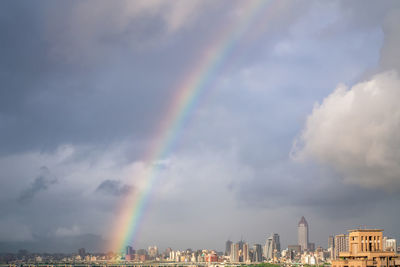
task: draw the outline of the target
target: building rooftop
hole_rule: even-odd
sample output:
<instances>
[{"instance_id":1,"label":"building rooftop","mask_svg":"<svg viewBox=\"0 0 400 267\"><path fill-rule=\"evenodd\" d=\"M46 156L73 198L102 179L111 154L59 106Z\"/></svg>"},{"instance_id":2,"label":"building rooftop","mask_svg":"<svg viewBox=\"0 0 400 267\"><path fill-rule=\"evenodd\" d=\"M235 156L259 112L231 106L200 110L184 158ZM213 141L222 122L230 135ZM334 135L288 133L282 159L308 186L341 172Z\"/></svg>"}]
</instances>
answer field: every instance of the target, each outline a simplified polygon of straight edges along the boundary
<instances>
[{"instance_id":1,"label":"building rooftop","mask_svg":"<svg viewBox=\"0 0 400 267\"><path fill-rule=\"evenodd\" d=\"M347 231L351 233L352 232L383 232L383 229L351 229L353 230L349 230Z\"/></svg>"},{"instance_id":2,"label":"building rooftop","mask_svg":"<svg viewBox=\"0 0 400 267\"><path fill-rule=\"evenodd\" d=\"M302 224L308 226L308 224L304 216L302 216L301 219L298 224L300 226Z\"/></svg>"}]
</instances>

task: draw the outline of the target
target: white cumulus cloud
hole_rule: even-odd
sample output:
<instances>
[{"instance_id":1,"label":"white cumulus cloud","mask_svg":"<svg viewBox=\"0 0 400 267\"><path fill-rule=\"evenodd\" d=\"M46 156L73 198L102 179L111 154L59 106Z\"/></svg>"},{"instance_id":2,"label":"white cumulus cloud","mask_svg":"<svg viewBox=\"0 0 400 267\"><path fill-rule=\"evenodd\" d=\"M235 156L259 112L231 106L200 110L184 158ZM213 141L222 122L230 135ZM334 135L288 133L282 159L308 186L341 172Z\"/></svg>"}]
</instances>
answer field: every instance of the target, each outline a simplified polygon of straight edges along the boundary
<instances>
[{"instance_id":1,"label":"white cumulus cloud","mask_svg":"<svg viewBox=\"0 0 400 267\"><path fill-rule=\"evenodd\" d=\"M331 167L341 174L345 182L368 187L377 187L395 191L400 191L400 80L395 70L374 75L370 80L359 83L349 88L344 85L339 85L334 92L325 98L321 104L316 104L311 114L308 118L304 129L292 148L292 156L296 159L300 160L312 158L319 162Z\"/></svg>"}]
</instances>

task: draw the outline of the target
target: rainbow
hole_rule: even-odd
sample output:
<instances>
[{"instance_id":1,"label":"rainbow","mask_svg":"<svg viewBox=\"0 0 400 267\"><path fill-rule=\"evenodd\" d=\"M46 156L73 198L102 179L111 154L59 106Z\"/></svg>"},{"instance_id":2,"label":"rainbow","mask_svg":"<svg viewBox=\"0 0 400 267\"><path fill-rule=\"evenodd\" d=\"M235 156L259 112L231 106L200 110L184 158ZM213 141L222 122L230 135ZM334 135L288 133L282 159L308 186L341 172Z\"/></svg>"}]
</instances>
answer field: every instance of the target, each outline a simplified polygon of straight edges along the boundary
<instances>
[{"instance_id":1,"label":"rainbow","mask_svg":"<svg viewBox=\"0 0 400 267\"><path fill-rule=\"evenodd\" d=\"M135 240L152 192L158 176L159 167L155 163L167 157L167 156L175 146L181 134L185 123L209 84L214 80L218 72L231 54L238 42L249 28L261 15L266 16L264 10L272 10L271 4L278 1L260 0L248 0L242 1L244 13L238 21L232 25L228 25L222 28L216 35L217 37L205 51L202 58L188 75L184 75L185 78L177 90L163 120L163 122L157 132L156 140L148 151L144 158L146 162L153 163L150 171L146 174L144 187L140 193L132 194L124 199L124 201L121 205L118 217L115 223L110 250L119 252L123 251L124 247L130 244Z\"/></svg>"}]
</instances>

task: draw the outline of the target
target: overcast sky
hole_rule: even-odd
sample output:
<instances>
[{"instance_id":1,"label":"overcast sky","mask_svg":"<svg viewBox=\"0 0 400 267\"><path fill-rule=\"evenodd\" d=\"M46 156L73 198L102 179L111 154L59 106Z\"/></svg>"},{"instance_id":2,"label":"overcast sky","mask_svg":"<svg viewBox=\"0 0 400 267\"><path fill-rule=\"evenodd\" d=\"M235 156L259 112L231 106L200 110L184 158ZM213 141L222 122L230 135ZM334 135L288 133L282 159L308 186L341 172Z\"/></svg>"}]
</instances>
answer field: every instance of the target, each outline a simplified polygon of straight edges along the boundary
<instances>
[{"instance_id":1,"label":"overcast sky","mask_svg":"<svg viewBox=\"0 0 400 267\"><path fill-rule=\"evenodd\" d=\"M309 223L311 241L326 248L329 235L342 233L361 225L383 228L387 236L400 238L399 220L400 190L400 1L273 1L257 13L206 86L179 134L177 143L166 157L154 162L146 162L144 157L149 149L181 83L203 57L206 50L226 26L240 27L246 12L243 1L172 1L145 0L137 1L0 1L0 252L26 248L31 251L70 252L84 246L90 251L101 251L112 238L111 226L118 216L117 211L126 196L140 190L144 173L156 163L162 166L133 247L138 248L156 245L163 249L207 248L223 250L226 239L237 241L242 237L251 244L262 243L272 233L279 233L283 247L297 242L297 223L303 215Z\"/></svg>"}]
</instances>

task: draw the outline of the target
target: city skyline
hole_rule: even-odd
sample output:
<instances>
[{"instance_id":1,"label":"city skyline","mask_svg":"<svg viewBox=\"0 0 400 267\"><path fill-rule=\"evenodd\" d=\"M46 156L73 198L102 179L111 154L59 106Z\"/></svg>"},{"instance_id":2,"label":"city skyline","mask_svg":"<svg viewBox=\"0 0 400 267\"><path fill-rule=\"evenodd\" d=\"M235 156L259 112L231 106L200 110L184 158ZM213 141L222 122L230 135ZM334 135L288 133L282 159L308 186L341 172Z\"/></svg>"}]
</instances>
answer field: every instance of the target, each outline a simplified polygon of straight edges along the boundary
<instances>
[{"instance_id":1,"label":"city skyline","mask_svg":"<svg viewBox=\"0 0 400 267\"><path fill-rule=\"evenodd\" d=\"M233 243L229 239L226 243L226 249L225 253L206 248L195 250L190 248L179 250L168 248L161 252L157 246L150 246L146 249L134 249L130 246L126 246L124 253L92 253L83 248L78 249L78 253L65 254L31 253L26 250L20 250L16 253L0 253L0 263L13 264L18 262L30 266L40 266L44 264L68 264L76 265L87 264L96 265L100 264L105 266L119 264L120 266L143 265L160 266L182 264L193 266L207 266L211 264L246 265L274 265L270 267L289 266L301 264L338 267L344 267L350 264L358 264L362 266L387 267L400 267L400 245L398 248L396 240L383 235L383 229L359 227L358 229L349 229L347 234L329 236L329 244L327 249L311 246L307 249L302 249L302 245L289 245L287 249L281 249L279 235L275 233L267 238L263 254L261 244L255 244L251 246L243 240ZM306 218L302 217L299 224L304 224Z\"/></svg>"},{"instance_id":2,"label":"city skyline","mask_svg":"<svg viewBox=\"0 0 400 267\"><path fill-rule=\"evenodd\" d=\"M263 252L267 243L270 256L280 243L280 250L301 243L304 250L328 246L328 241L346 244L346 231L362 225L382 227L388 239L400 240L399 220L400 190L400 49L400 2L394 0L364 1L214 0L119 0L115 1L99 0L66 1L36 0L25 2L4 0L0 2L0 212L0 253L26 249L32 252L76 252L80 247L93 252L126 251L126 245L142 249L189 248L207 248L225 252L227 239L250 242L248 247L240 247L241 255L250 259L254 244L260 244Z\"/></svg>"},{"instance_id":3,"label":"city skyline","mask_svg":"<svg viewBox=\"0 0 400 267\"><path fill-rule=\"evenodd\" d=\"M271 234L266 240L263 253L261 244L251 245L242 239L238 242L226 241L225 246L225 253L210 248L177 250L169 247L162 251L156 245L150 246L146 249L136 249L128 245L123 252L92 253L83 248L78 249L76 253L65 254L61 253L40 253L30 252L25 249L21 249L16 253L0 253L0 263L13 265L18 262L30 266L40 266L44 264L64 264L68 263L74 265L89 264L96 265L100 264L105 266L118 264L122 266L129 266L133 265L146 266L150 264L154 266L160 266L182 264L193 266L208 266L212 264L244 265L273 264L269 267L290 266L301 264L322 266L345 267L351 264L358 264L362 266L387 267L400 267L400 246L397 246L397 240L383 235L383 229L360 227L356 229L348 229L346 234L339 234L328 238L328 248L317 247L308 242L308 248L304 247L304 239L301 232L305 230L300 227L309 226L303 215L298 225L299 237L299 245L290 245L285 249L281 249L279 234L275 233Z\"/></svg>"}]
</instances>

